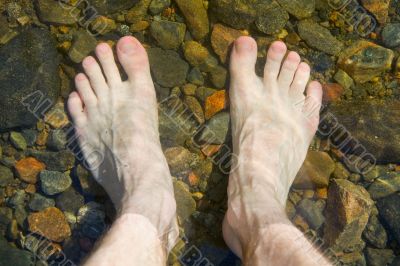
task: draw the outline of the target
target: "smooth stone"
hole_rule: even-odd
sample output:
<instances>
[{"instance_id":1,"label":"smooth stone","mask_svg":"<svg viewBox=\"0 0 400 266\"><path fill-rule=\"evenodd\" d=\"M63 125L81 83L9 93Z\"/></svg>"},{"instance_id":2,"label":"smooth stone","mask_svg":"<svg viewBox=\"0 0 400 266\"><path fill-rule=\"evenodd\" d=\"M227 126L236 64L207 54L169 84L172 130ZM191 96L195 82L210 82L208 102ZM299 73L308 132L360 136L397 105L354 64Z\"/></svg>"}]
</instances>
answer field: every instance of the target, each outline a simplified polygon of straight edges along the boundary
<instances>
[{"instance_id":1,"label":"smooth stone","mask_svg":"<svg viewBox=\"0 0 400 266\"><path fill-rule=\"evenodd\" d=\"M77 225L79 229L83 235L92 239L96 239L101 236L106 229L104 208L101 204L91 201L79 208L77 215Z\"/></svg>"},{"instance_id":2,"label":"smooth stone","mask_svg":"<svg viewBox=\"0 0 400 266\"><path fill-rule=\"evenodd\" d=\"M398 244L400 244L400 195L396 194L393 194L387 197L382 198L377 201L376 205L379 211L379 215L383 223L387 226L388 230L388 234L397 240Z\"/></svg>"},{"instance_id":3,"label":"smooth stone","mask_svg":"<svg viewBox=\"0 0 400 266\"><path fill-rule=\"evenodd\" d=\"M336 55L341 51L343 47L343 43L338 40L333 36L329 30L310 20L301 20L298 25L298 31L301 38L306 41L309 46L331 55Z\"/></svg>"},{"instance_id":4,"label":"smooth stone","mask_svg":"<svg viewBox=\"0 0 400 266\"><path fill-rule=\"evenodd\" d=\"M218 59L211 55L207 49L206 47L195 41L186 41L183 47L184 51L184 54L185 58L192 66L197 67L203 72L210 72L215 69L218 65Z\"/></svg>"},{"instance_id":5,"label":"smooth stone","mask_svg":"<svg viewBox=\"0 0 400 266\"><path fill-rule=\"evenodd\" d=\"M87 31L82 29L80 29L73 34L73 41L71 46L68 52L68 55L72 62L77 63L81 63L85 57L89 55L95 48L97 44L97 41L95 37Z\"/></svg>"},{"instance_id":6,"label":"smooth stone","mask_svg":"<svg viewBox=\"0 0 400 266\"><path fill-rule=\"evenodd\" d=\"M197 99L195 97L191 96L185 96L183 101L187 106L190 110L199 124L203 124L205 121L205 119L203 109L201 105Z\"/></svg>"},{"instance_id":7,"label":"smooth stone","mask_svg":"<svg viewBox=\"0 0 400 266\"><path fill-rule=\"evenodd\" d=\"M98 13L103 14L110 14L118 12L132 7L139 2L141 1L137 0L133 0L129 1L123 0L88 0L89 3L95 8Z\"/></svg>"},{"instance_id":8,"label":"smooth stone","mask_svg":"<svg viewBox=\"0 0 400 266\"><path fill-rule=\"evenodd\" d=\"M381 248L381 249L385 248L388 240L388 237L384 227L383 226L380 222L377 216L373 215L371 215L365 229L363 233L363 237L366 239L369 244L377 248Z\"/></svg>"},{"instance_id":9,"label":"smooth stone","mask_svg":"<svg viewBox=\"0 0 400 266\"><path fill-rule=\"evenodd\" d=\"M324 217L323 213L325 206L325 202L321 200L319 201L314 201L310 199L302 199L304 200L300 201L297 207L297 213L304 217L312 229L317 230L320 228L325 221L325 217Z\"/></svg>"},{"instance_id":10,"label":"smooth stone","mask_svg":"<svg viewBox=\"0 0 400 266\"><path fill-rule=\"evenodd\" d=\"M22 134L18 132L12 131L10 134L10 140L14 147L19 150L26 150L27 146L26 140L25 139Z\"/></svg>"},{"instance_id":11,"label":"smooth stone","mask_svg":"<svg viewBox=\"0 0 400 266\"><path fill-rule=\"evenodd\" d=\"M35 261L33 254L27 251L16 248L10 245L7 241L3 236L0 236L0 265L26 266L29 266L34 265L34 261Z\"/></svg>"},{"instance_id":12,"label":"smooth stone","mask_svg":"<svg viewBox=\"0 0 400 266\"><path fill-rule=\"evenodd\" d=\"M7 207L0 207L0 224L2 228L6 228L11 222L13 218L13 210L11 208Z\"/></svg>"},{"instance_id":13,"label":"smooth stone","mask_svg":"<svg viewBox=\"0 0 400 266\"><path fill-rule=\"evenodd\" d=\"M55 202L53 199L49 198L37 193L34 193L29 203L29 208L33 211L41 211L49 207L53 207L55 206Z\"/></svg>"},{"instance_id":14,"label":"smooth stone","mask_svg":"<svg viewBox=\"0 0 400 266\"><path fill-rule=\"evenodd\" d=\"M58 172L54 171L43 170L40 174L40 178L41 188L44 193L48 195L54 195L62 192L66 190L71 186L72 182L71 178L65 173Z\"/></svg>"},{"instance_id":15,"label":"smooth stone","mask_svg":"<svg viewBox=\"0 0 400 266\"><path fill-rule=\"evenodd\" d=\"M174 0L183 14L186 20L189 29L194 39L199 40L203 39L209 32L209 23L207 11L204 6L203 0L193 0L189 1L185 0Z\"/></svg>"},{"instance_id":16,"label":"smooth stone","mask_svg":"<svg viewBox=\"0 0 400 266\"><path fill-rule=\"evenodd\" d=\"M334 172L335 168L335 163L331 158L328 153L324 152L316 151L308 151L306 158L294 181L293 186L297 188L302 188L327 187L329 183L330 176Z\"/></svg>"},{"instance_id":17,"label":"smooth stone","mask_svg":"<svg viewBox=\"0 0 400 266\"><path fill-rule=\"evenodd\" d=\"M398 173L390 173L378 178L368 187L368 191L373 199L375 200L389 195L397 192L400 191L400 174Z\"/></svg>"},{"instance_id":18,"label":"smooth stone","mask_svg":"<svg viewBox=\"0 0 400 266\"><path fill-rule=\"evenodd\" d=\"M198 138L199 142L205 142L208 144L223 144L225 141L227 137L229 129L230 117L229 113L225 112L222 112L217 114L207 121L204 128L201 132Z\"/></svg>"},{"instance_id":19,"label":"smooth stone","mask_svg":"<svg viewBox=\"0 0 400 266\"><path fill-rule=\"evenodd\" d=\"M393 250L389 249L376 249L367 247L365 252L366 256L367 264L369 266L381 266L390 264L394 259L395 257Z\"/></svg>"},{"instance_id":20,"label":"smooth stone","mask_svg":"<svg viewBox=\"0 0 400 266\"><path fill-rule=\"evenodd\" d=\"M72 171L74 179L78 180L80 187L81 191L85 194L91 196L105 196L106 192L104 190L100 185L94 178L90 172L80 164L79 164Z\"/></svg>"},{"instance_id":21,"label":"smooth stone","mask_svg":"<svg viewBox=\"0 0 400 266\"><path fill-rule=\"evenodd\" d=\"M353 88L355 84L354 85L354 80L345 72L343 70L339 69L334 76L335 81L339 83L344 89L349 89Z\"/></svg>"},{"instance_id":22,"label":"smooth stone","mask_svg":"<svg viewBox=\"0 0 400 266\"><path fill-rule=\"evenodd\" d=\"M136 2L138 3L134 5L125 15L125 21L128 23L136 23L143 20L144 19L146 15L151 2L151 0L141 0ZM122 1L124 0L120 0Z\"/></svg>"},{"instance_id":23,"label":"smooth stone","mask_svg":"<svg viewBox=\"0 0 400 266\"><path fill-rule=\"evenodd\" d=\"M74 165L75 161L75 157L73 153L72 152L68 150L64 150L57 152L46 151L32 150L28 150L27 154L33 157L34 157L45 164L47 170L64 172L71 169ZM58 158L55 161L54 158Z\"/></svg>"},{"instance_id":24,"label":"smooth stone","mask_svg":"<svg viewBox=\"0 0 400 266\"><path fill-rule=\"evenodd\" d=\"M42 115L45 110L50 108L57 98L60 91L60 79L58 74L59 56L56 49L56 43L48 30L36 28L27 28L5 45L0 48L0 62L8 62L0 65L0 88L0 129L4 130L16 127L28 127L33 126Z\"/></svg>"},{"instance_id":25,"label":"smooth stone","mask_svg":"<svg viewBox=\"0 0 400 266\"><path fill-rule=\"evenodd\" d=\"M80 10L76 8L60 2L51 0L39 0L35 3L37 3L38 14L41 21L45 23L64 25L72 25L79 21L79 16Z\"/></svg>"},{"instance_id":26,"label":"smooth stone","mask_svg":"<svg viewBox=\"0 0 400 266\"><path fill-rule=\"evenodd\" d=\"M373 202L368 193L362 186L358 186L346 180L340 179L334 179L329 186L326 214L326 221L324 231L324 240L327 245L337 251L342 251L347 249L351 249L358 245L361 240L361 236L368 222L369 217L373 204Z\"/></svg>"},{"instance_id":27,"label":"smooth stone","mask_svg":"<svg viewBox=\"0 0 400 266\"><path fill-rule=\"evenodd\" d=\"M186 77L189 69L189 65L185 61L180 58L179 54L174 51L168 50L163 50L159 48L150 48L148 51L149 58L151 67L151 71L155 82L164 87L169 87L169 88L183 85L186 81Z\"/></svg>"},{"instance_id":28,"label":"smooth stone","mask_svg":"<svg viewBox=\"0 0 400 266\"><path fill-rule=\"evenodd\" d=\"M315 9L316 1L314 0L277 0L278 3L289 13L294 16L298 19L301 19L306 18L311 16Z\"/></svg>"},{"instance_id":29,"label":"smooth stone","mask_svg":"<svg viewBox=\"0 0 400 266\"><path fill-rule=\"evenodd\" d=\"M227 75L228 74L226 69L224 67L220 66L218 66L210 72L210 79L213 85L217 88L221 88L225 87L226 83Z\"/></svg>"},{"instance_id":30,"label":"smooth stone","mask_svg":"<svg viewBox=\"0 0 400 266\"><path fill-rule=\"evenodd\" d=\"M173 49L175 50L179 48L184 39L186 30L186 24L162 20L160 21L153 21L150 26L150 32L152 36L157 42L161 48L166 49Z\"/></svg>"},{"instance_id":31,"label":"smooth stone","mask_svg":"<svg viewBox=\"0 0 400 266\"><path fill-rule=\"evenodd\" d=\"M181 221L185 221L186 220L195 212L196 208L196 203L192 197L192 196L187 186L184 182L180 181L176 181L172 184L174 185L174 189L175 197L177 204L177 214Z\"/></svg>"},{"instance_id":32,"label":"smooth stone","mask_svg":"<svg viewBox=\"0 0 400 266\"><path fill-rule=\"evenodd\" d=\"M358 83L364 83L371 80L385 72L391 69L392 64L394 57L394 52L374 43L363 40L359 40L343 50L339 55L338 62L338 67L345 71L348 74Z\"/></svg>"},{"instance_id":33,"label":"smooth stone","mask_svg":"<svg viewBox=\"0 0 400 266\"><path fill-rule=\"evenodd\" d=\"M47 140L46 146L51 150L56 151L64 150L67 143L67 136L63 129L57 129L51 131Z\"/></svg>"},{"instance_id":34,"label":"smooth stone","mask_svg":"<svg viewBox=\"0 0 400 266\"><path fill-rule=\"evenodd\" d=\"M171 0L152 0L149 7L149 12L150 10L151 14L155 15L160 13L169 6L170 6L171 2Z\"/></svg>"},{"instance_id":35,"label":"smooth stone","mask_svg":"<svg viewBox=\"0 0 400 266\"><path fill-rule=\"evenodd\" d=\"M76 214L80 207L84 205L84 197L80 194L72 187L70 187L65 191L58 195L56 199L56 204L57 208L58 208L65 212L69 212L73 214Z\"/></svg>"},{"instance_id":36,"label":"smooth stone","mask_svg":"<svg viewBox=\"0 0 400 266\"><path fill-rule=\"evenodd\" d=\"M286 24L289 20L289 15L287 11L278 5L275 6L270 9L269 9L264 13L256 19L255 24L258 30L261 32L268 34L274 34L278 33L284 28Z\"/></svg>"},{"instance_id":37,"label":"smooth stone","mask_svg":"<svg viewBox=\"0 0 400 266\"><path fill-rule=\"evenodd\" d=\"M21 131L21 133L26 141L28 147L30 147L34 146L37 138L38 132L36 130L30 129L25 129Z\"/></svg>"},{"instance_id":38,"label":"smooth stone","mask_svg":"<svg viewBox=\"0 0 400 266\"><path fill-rule=\"evenodd\" d=\"M195 85L202 86L204 83L204 78L199 68L195 67L188 73L187 80L191 83Z\"/></svg>"},{"instance_id":39,"label":"smooth stone","mask_svg":"<svg viewBox=\"0 0 400 266\"><path fill-rule=\"evenodd\" d=\"M337 102L331 105L321 117L321 122L319 132L326 136L330 136L335 145L343 144L342 140L335 140L336 134L342 135L341 139L345 137L348 138L352 137L352 140L349 139L347 144L342 148L342 152L347 156L352 154L357 155L366 160L376 160L376 163L380 164L395 163L400 161L400 128L396 126L398 122L397 116L400 111L400 101L394 100L387 100L382 102L368 101L355 101ZM361 160L350 162L354 164L355 168L362 172L368 171L371 167L365 166ZM349 132L344 135L343 130L338 128L337 123L345 128Z\"/></svg>"},{"instance_id":40,"label":"smooth stone","mask_svg":"<svg viewBox=\"0 0 400 266\"><path fill-rule=\"evenodd\" d=\"M389 48L394 48L400 46L400 23L393 23L391 24L387 24L383 29L381 34L382 36L382 40L385 46Z\"/></svg>"},{"instance_id":41,"label":"smooth stone","mask_svg":"<svg viewBox=\"0 0 400 266\"><path fill-rule=\"evenodd\" d=\"M227 27L222 24L215 24L212 31L211 38L211 44L215 53L219 56L221 62L225 63L227 58L228 54L233 42L239 37L244 35L245 34L240 31L229 27Z\"/></svg>"},{"instance_id":42,"label":"smooth stone","mask_svg":"<svg viewBox=\"0 0 400 266\"><path fill-rule=\"evenodd\" d=\"M14 208L19 206L22 207L25 205L25 201L27 200L27 195L25 191L21 189L20 189L16 191L12 197L8 199L8 205L14 207Z\"/></svg>"},{"instance_id":43,"label":"smooth stone","mask_svg":"<svg viewBox=\"0 0 400 266\"><path fill-rule=\"evenodd\" d=\"M0 187L4 187L13 182L14 178L13 172L7 167L2 165L0 165Z\"/></svg>"}]
</instances>

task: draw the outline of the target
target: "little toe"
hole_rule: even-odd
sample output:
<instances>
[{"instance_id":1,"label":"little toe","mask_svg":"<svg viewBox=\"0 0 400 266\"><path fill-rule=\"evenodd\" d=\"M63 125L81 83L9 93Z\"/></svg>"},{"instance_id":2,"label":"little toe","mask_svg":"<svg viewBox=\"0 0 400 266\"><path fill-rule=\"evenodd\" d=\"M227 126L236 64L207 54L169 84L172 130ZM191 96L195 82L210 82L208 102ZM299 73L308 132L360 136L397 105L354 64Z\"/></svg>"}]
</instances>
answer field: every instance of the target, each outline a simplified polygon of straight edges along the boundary
<instances>
[{"instance_id":1,"label":"little toe","mask_svg":"<svg viewBox=\"0 0 400 266\"><path fill-rule=\"evenodd\" d=\"M72 92L69 96L67 104L70 115L75 126L79 128L84 126L86 124L87 118L83 108L83 103L78 93L76 92Z\"/></svg>"},{"instance_id":2,"label":"little toe","mask_svg":"<svg viewBox=\"0 0 400 266\"><path fill-rule=\"evenodd\" d=\"M135 37L127 36L120 39L117 45L117 52L119 60L125 71L128 76L130 82L138 82L147 81L151 80L149 60L145 49Z\"/></svg>"},{"instance_id":3,"label":"little toe","mask_svg":"<svg viewBox=\"0 0 400 266\"><path fill-rule=\"evenodd\" d=\"M113 52L110 46L106 43L100 43L96 48L96 55L100 62L108 83L111 87L120 83L121 83L121 77L113 55Z\"/></svg>"},{"instance_id":4,"label":"little toe","mask_svg":"<svg viewBox=\"0 0 400 266\"><path fill-rule=\"evenodd\" d=\"M264 81L268 84L277 80L281 68L282 62L282 61L286 53L287 49L286 45L282 42L281 41L277 41L273 43L272 43L268 51L267 55L266 64L264 70Z\"/></svg>"},{"instance_id":5,"label":"little toe","mask_svg":"<svg viewBox=\"0 0 400 266\"><path fill-rule=\"evenodd\" d=\"M90 81L91 86L96 94L98 98L102 98L107 90L108 90L108 86L105 80L104 76L100 67L96 60L91 56L87 56L83 61L82 64L86 74Z\"/></svg>"},{"instance_id":6,"label":"little toe","mask_svg":"<svg viewBox=\"0 0 400 266\"><path fill-rule=\"evenodd\" d=\"M94 92L88 79L85 74L79 73L75 78L75 82L76 88L79 94L80 98L83 102L84 106L88 107L86 108L91 108L97 104L97 98Z\"/></svg>"},{"instance_id":7,"label":"little toe","mask_svg":"<svg viewBox=\"0 0 400 266\"><path fill-rule=\"evenodd\" d=\"M290 85L289 94L290 98L291 97L292 101L296 101L300 99L304 99L304 92L310 77L310 68L308 64L303 62L298 65L292 84Z\"/></svg>"},{"instance_id":8,"label":"little toe","mask_svg":"<svg viewBox=\"0 0 400 266\"><path fill-rule=\"evenodd\" d=\"M279 76L278 80L279 88L282 90L288 91L290 86L292 83L297 69L299 64L300 64L301 59L298 53L291 51L287 56L282 66Z\"/></svg>"},{"instance_id":9,"label":"little toe","mask_svg":"<svg viewBox=\"0 0 400 266\"><path fill-rule=\"evenodd\" d=\"M255 76L255 68L257 57L257 45L254 39L246 36L241 36L234 42L234 46L232 50L230 62L230 70L233 81L239 79L242 77L247 80L250 74Z\"/></svg>"}]
</instances>

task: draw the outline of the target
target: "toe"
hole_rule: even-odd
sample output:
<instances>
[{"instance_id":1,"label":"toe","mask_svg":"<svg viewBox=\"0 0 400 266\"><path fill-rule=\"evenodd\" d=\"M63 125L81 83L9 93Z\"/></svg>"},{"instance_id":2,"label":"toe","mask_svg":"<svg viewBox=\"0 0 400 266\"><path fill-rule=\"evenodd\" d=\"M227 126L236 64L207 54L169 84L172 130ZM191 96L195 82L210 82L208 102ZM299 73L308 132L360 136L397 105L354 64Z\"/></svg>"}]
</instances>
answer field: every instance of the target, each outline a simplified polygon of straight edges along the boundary
<instances>
[{"instance_id":1,"label":"toe","mask_svg":"<svg viewBox=\"0 0 400 266\"><path fill-rule=\"evenodd\" d=\"M75 126L79 128L84 126L86 123L87 118L83 108L83 103L81 99L81 98L77 92L72 92L69 97L68 100L67 106L73 122Z\"/></svg>"},{"instance_id":2,"label":"toe","mask_svg":"<svg viewBox=\"0 0 400 266\"><path fill-rule=\"evenodd\" d=\"M100 43L96 48L96 55L100 62L108 83L112 88L114 86L112 85L117 85L122 82L121 81L121 77L114 59L113 52L110 46L106 43Z\"/></svg>"},{"instance_id":3,"label":"toe","mask_svg":"<svg viewBox=\"0 0 400 266\"><path fill-rule=\"evenodd\" d=\"M234 43L234 47L232 51L230 63L230 67L231 75L234 80L238 78L243 77L247 79L249 75L255 75L255 66L257 58L257 45L254 39L246 36L242 36L237 39Z\"/></svg>"},{"instance_id":4,"label":"toe","mask_svg":"<svg viewBox=\"0 0 400 266\"><path fill-rule=\"evenodd\" d=\"M322 91L322 87L320 83L316 81L311 81L307 88L305 104L304 105L303 111L307 117L319 120L318 119L321 106L323 92Z\"/></svg>"},{"instance_id":5,"label":"toe","mask_svg":"<svg viewBox=\"0 0 400 266\"><path fill-rule=\"evenodd\" d=\"M290 86L293 81L296 71L301 60L299 54L295 52L290 52L287 57L282 66L279 76L278 80L279 88L282 90L288 91Z\"/></svg>"},{"instance_id":6,"label":"toe","mask_svg":"<svg viewBox=\"0 0 400 266\"><path fill-rule=\"evenodd\" d=\"M81 73L75 77L75 84L77 89L79 93L80 98L83 102L83 103L87 108L91 108L97 104L97 98L86 75L85 75Z\"/></svg>"},{"instance_id":7,"label":"toe","mask_svg":"<svg viewBox=\"0 0 400 266\"><path fill-rule=\"evenodd\" d=\"M264 70L264 79L267 84L269 84L272 82L277 80L281 68L282 62L282 61L286 53L287 49L286 45L282 42L281 41L277 41L273 43L272 43L268 51L267 56L266 64Z\"/></svg>"},{"instance_id":8,"label":"toe","mask_svg":"<svg viewBox=\"0 0 400 266\"><path fill-rule=\"evenodd\" d=\"M91 56L87 56L83 61L82 64L86 74L90 81L91 86L96 94L98 98L102 98L108 89L108 87L100 67L96 60Z\"/></svg>"},{"instance_id":9,"label":"toe","mask_svg":"<svg viewBox=\"0 0 400 266\"><path fill-rule=\"evenodd\" d=\"M151 77L150 72L150 68L147 54L144 48L136 38L129 36L127 36L120 39L117 45L117 52L119 60L125 71L128 76L130 82L141 81L145 78L147 80Z\"/></svg>"},{"instance_id":10,"label":"toe","mask_svg":"<svg viewBox=\"0 0 400 266\"><path fill-rule=\"evenodd\" d=\"M308 82L310 77L310 68L308 64L303 62L301 63L300 63L296 71L295 76L289 90L289 94L292 99L292 100L296 101L298 99L304 99L303 95Z\"/></svg>"}]
</instances>

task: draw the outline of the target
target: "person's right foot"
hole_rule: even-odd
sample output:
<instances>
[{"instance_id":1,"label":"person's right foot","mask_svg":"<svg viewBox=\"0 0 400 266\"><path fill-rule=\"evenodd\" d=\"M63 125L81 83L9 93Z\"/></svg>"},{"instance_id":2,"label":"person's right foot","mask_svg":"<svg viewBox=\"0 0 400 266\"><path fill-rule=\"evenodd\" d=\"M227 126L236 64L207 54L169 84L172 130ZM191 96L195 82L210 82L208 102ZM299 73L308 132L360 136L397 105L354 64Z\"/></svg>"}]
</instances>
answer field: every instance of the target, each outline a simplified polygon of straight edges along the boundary
<instances>
[{"instance_id":1,"label":"person's right foot","mask_svg":"<svg viewBox=\"0 0 400 266\"><path fill-rule=\"evenodd\" d=\"M284 208L289 189L305 158L310 143L317 129L322 95L321 85L317 82L311 82L306 89L310 74L310 69L308 65L300 62L300 56L294 52L289 52L284 61L287 48L283 42L274 42L268 52L264 73L264 78L259 78L254 71L257 57L257 44L251 37L242 37L235 41L231 57L230 71L231 75L230 98L230 107L232 126L233 152L238 157L237 162L230 174L228 192L228 207L223 226L224 238L228 245L238 256L243 257L242 253L245 246L258 240L252 237L257 235L258 230L267 226L280 216L285 216ZM303 96L305 89L307 97Z\"/></svg>"}]
</instances>

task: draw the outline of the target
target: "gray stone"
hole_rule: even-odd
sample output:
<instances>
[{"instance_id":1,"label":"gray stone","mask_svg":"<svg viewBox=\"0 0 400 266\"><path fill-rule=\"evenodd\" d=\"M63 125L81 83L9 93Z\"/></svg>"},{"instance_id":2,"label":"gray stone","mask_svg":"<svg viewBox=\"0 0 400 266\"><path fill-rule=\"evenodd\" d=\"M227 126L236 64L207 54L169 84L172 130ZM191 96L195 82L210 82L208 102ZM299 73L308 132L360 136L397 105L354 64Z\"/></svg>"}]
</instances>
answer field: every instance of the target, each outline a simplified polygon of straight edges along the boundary
<instances>
[{"instance_id":1,"label":"gray stone","mask_svg":"<svg viewBox=\"0 0 400 266\"><path fill-rule=\"evenodd\" d=\"M79 19L79 9L75 8L64 3L58 1L48 0L37 0L37 6L38 14L41 21L45 23L57 24L62 25L62 24L69 25L75 24Z\"/></svg>"},{"instance_id":2,"label":"gray stone","mask_svg":"<svg viewBox=\"0 0 400 266\"><path fill-rule=\"evenodd\" d=\"M79 208L77 215L77 225L82 234L87 237L94 239L96 239L101 236L106 228L105 219L105 214L103 206L98 203L92 201Z\"/></svg>"},{"instance_id":3,"label":"gray stone","mask_svg":"<svg viewBox=\"0 0 400 266\"><path fill-rule=\"evenodd\" d=\"M211 78L210 79L213 85L217 88L222 88L225 86L226 82L227 75L227 71L224 67L220 66L214 68L210 73Z\"/></svg>"},{"instance_id":4,"label":"gray stone","mask_svg":"<svg viewBox=\"0 0 400 266\"><path fill-rule=\"evenodd\" d=\"M371 215L369 219L368 223L363 233L363 237L366 239L369 244L377 248L385 248L388 238L387 234L384 227L382 225L379 221L377 216L373 215Z\"/></svg>"},{"instance_id":5,"label":"gray stone","mask_svg":"<svg viewBox=\"0 0 400 266\"><path fill-rule=\"evenodd\" d=\"M24 206L16 206L14 209L14 216L18 224L21 228L25 228L26 224L25 222L28 215L28 214Z\"/></svg>"},{"instance_id":6,"label":"gray stone","mask_svg":"<svg viewBox=\"0 0 400 266\"><path fill-rule=\"evenodd\" d=\"M185 221L187 219L195 212L196 208L196 203L192 197L191 194L188 189L186 184L181 181L175 181L174 184L174 191L177 204L177 214L181 221Z\"/></svg>"},{"instance_id":7,"label":"gray stone","mask_svg":"<svg viewBox=\"0 0 400 266\"><path fill-rule=\"evenodd\" d=\"M159 21L153 21L150 26L150 32L152 36L157 42L159 46L165 49L178 49L182 43L184 39L186 30L186 25L182 23L174 22L163 20Z\"/></svg>"},{"instance_id":8,"label":"gray stone","mask_svg":"<svg viewBox=\"0 0 400 266\"><path fill-rule=\"evenodd\" d=\"M12 246L8 244L7 240L2 236L0 236L0 265L26 266L30 266L34 265L34 261L35 261L33 256L30 252L19 249Z\"/></svg>"},{"instance_id":9,"label":"gray stone","mask_svg":"<svg viewBox=\"0 0 400 266\"><path fill-rule=\"evenodd\" d=\"M8 168L6 166L0 165L0 187L4 187L13 182L14 178L13 172Z\"/></svg>"},{"instance_id":10,"label":"gray stone","mask_svg":"<svg viewBox=\"0 0 400 266\"><path fill-rule=\"evenodd\" d=\"M24 131L23 129L21 133L26 141L28 147L30 147L34 146L37 138L38 132L36 130L30 129L25 129Z\"/></svg>"},{"instance_id":11,"label":"gray stone","mask_svg":"<svg viewBox=\"0 0 400 266\"><path fill-rule=\"evenodd\" d=\"M393 24L388 24L383 28L382 33L381 32L383 42L386 47L393 48L400 46L400 23L391 23Z\"/></svg>"},{"instance_id":12,"label":"gray stone","mask_svg":"<svg viewBox=\"0 0 400 266\"><path fill-rule=\"evenodd\" d=\"M68 189L71 185L72 181L70 177L65 173L58 172L54 171L43 170L40 174L40 177L41 189L45 194L50 195L54 195L62 192Z\"/></svg>"},{"instance_id":13,"label":"gray stone","mask_svg":"<svg viewBox=\"0 0 400 266\"><path fill-rule=\"evenodd\" d=\"M193 84L195 85L202 86L204 83L204 78L199 68L195 67L189 72L189 73L187 77L188 81Z\"/></svg>"},{"instance_id":14,"label":"gray stone","mask_svg":"<svg viewBox=\"0 0 400 266\"><path fill-rule=\"evenodd\" d=\"M223 144L226 140L229 129L230 116L229 113L225 112L221 112L212 117L211 119L207 121L204 128L201 132L198 139L201 142L205 142L209 144Z\"/></svg>"},{"instance_id":15,"label":"gray stone","mask_svg":"<svg viewBox=\"0 0 400 266\"><path fill-rule=\"evenodd\" d=\"M390 265L391 266L400 266L400 256L397 256L392 262Z\"/></svg>"},{"instance_id":16,"label":"gray stone","mask_svg":"<svg viewBox=\"0 0 400 266\"><path fill-rule=\"evenodd\" d=\"M69 58L75 63L81 63L84 58L95 49L97 42L96 38L86 30L81 29L77 31L76 31L73 36L73 41L68 53Z\"/></svg>"},{"instance_id":17,"label":"gray stone","mask_svg":"<svg viewBox=\"0 0 400 266\"><path fill-rule=\"evenodd\" d=\"M181 58L177 52L168 50L163 50L159 48L152 48L148 50L148 53L151 67L151 71L155 82L164 87L168 87L169 88L182 85L186 82L186 77L189 69L189 65L183 60Z\"/></svg>"},{"instance_id":18,"label":"gray stone","mask_svg":"<svg viewBox=\"0 0 400 266\"><path fill-rule=\"evenodd\" d=\"M92 5L92 9L94 9L98 12L95 13L105 14L109 14L116 13L116 12L131 8L132 7L137 3L140 1L138 0L133 0L129 1L123 0L89 0L88 2Z\"/></svg>"},{"instance_id":19,"label":"gray stone","mask_svg":"<svg viewBox=\"0 0 400 266\"><path fill-rule=\"evenodd\" d=\"M312 229L317 230L320 228L325 221L325 217L324 217L323 213L325 206L325 202L323 201L314 201L310 199L304 199L298 204L297 209L299 214L306 219L306 220Z\"/></svg>"},{"instance_id":20,"label":"gray stone","mask_svg":"<svg viewBox=\"0 0 400 266\"><path fill-rule=\"evenodd\" d=\"M368 187L368 191L373 199L375 200L380 198L385 197L398 191L400 191L400 174L398 173L390 173L378 178Z\"/></svg>"},{"instance_id":21,"label":"gray stone","mask_svg":"<svg viewBox=\"0 0 400 266\"><path fill-rule=\"evenodd\" d=\"M29 28L24 31L5 45L0 48L0 62L7 62L0 65L0 88L0 130L8 129L16 127L26 127L35 125L42 112L49 109L59 95L60 87L60 81L58 73L59 56L55 47L57 46L49 31L37 28Z\"/></svg>"},{"instance_id":22,"label":"gray stone","mask_svg":"<svg viewBox=\"0 0 400 266\"><path fill-rule=\"evenodd\" d=\"M171 4L171 0L152 0L149 7L149 11L154 15L161 13L161 12Z\"/></svg>"},{"instance_id":23,"label":"gray stone","mask_svg":"<svg viewBox=\"0 0 400 266\"><path fill-rule=\"evenodd\" d=\"M367 263L368 266L382 266L387 265L391 263L395 257L393 251L390 249L378 249L370 248L368 247L365 252Z\"/></svg>"},{"instance_id":24,"label":"gray stone","mask_svg":"<svg viewBox=\"0 0 400 266\"><path fill-rule=\"evenodd\" d=\"M390 163L395 163L400 161L400 127L396 126L398 122L396 117L400 109L400 101L395 100L379 101L349 101L332 104L322 116L319 131L322 135L331 137L332 142L336 145L343 147L342 151L346 156L350 154L358 155L361 159L351 162L359 172L364 173L371 169L370 165L363 162L368 161L385 164ZM343 126L346 130L340 129L338 125ZM342 142L345 137L347 142ZM339 140L334 137L340 136Z\"/></svg>"},{"instance_id":25,"label":"gray stone","mask_svg":"<svg viewBox=\"0 0 400 266\"><path fill-rule=\"evenodd\" d=\"M343 43L338 40L331 34L329 30L310 20L304 20L299 22L298 27L298 31L301 38L306 41L309 46L331 55L336 55L341 51L343 47Z\"/></svg>"},{"instance_id":26,"label":"gray stone","mask_svg":"<svg viewBox=\"0 0 400 266\"><path fill-rule=\"evenodd\" d=\"M63 129L57 129L56 130L52 130L50 133L46 144L48 148L55 151L59 151L65 149L65 147L67 143L67 136Z\"/></svg>"},{"instance_id":27,"label":"gray stone","mask_svg":"<svg viewBox=\"0 0 400 266\"><path fill-rule=\"evenodd\" d=\"M37 193L34 193L29 203L29 208L33 211L41 211L49 207L53 207L55 206L55 202L53 199L49 198Z\"/></svg>"},{"instance_id":28,"label":"gray stone","mask_svg":"<svg viewBox=\"0 0 400 266\"><path fill-rule=\"evenodd\" d=\"M289 14L283 9L279 6L276 6L270 9L269 9L264 13L256 19L255 23L258 30L264 33L269 34L273 34L278 33L284 28L286 24L289 20Z\"/></svg>"},{"instance_id":29,"label":"gray stone","mask_svg":"<svg viewBox=\"0 0 400 266\"><path fill-rule=\"evenodd\" d=\"M72 152L68 150L64 150L57 152L46 151L34 150L29 150L28 149L27 154L35 158L44 163L45 163L46 167L47 170L64 172L71 169L74 165L75 161L75 157L73 153ZM57 158L56 160L54 159Z\"/></svg>"},{"instance_id":30,"label":"gray stone","mask_svg":"<svg viewBox=\"0 0 400 266\"><path fill-rule=\"evenodd\" d=\"M387 197L379 199L376 204L379 211L379 214L381 218L383 223L389 228L388 233L394 237L400 245L400 195L396 194L393 194Z\"/></svg>"},{"instance_id":31,"label":"gray stone","mask_svg":"<svg viewBox=\"0 0 400 266\"><path fill-rule=\"evenodd\" d=\"M18 132L12 131L10 134L10 140L11 142L14 146L16 148L19 150L26 150L27 146L26 140L25 139L22 134Z\"/></svg>"},{"instance_id":32,"label":"gray stone","mask_svg":"<svg viewBox=\"0 0 400 266\"><path fill-rule=\"evenodd\" d=\"M13 207L22 206L22 208L25 204L26 199L27 201L27 195L25 191L20 189L21 190L17 190L12 197L8 199L8 205L12 206Z\"/></svg>"},{"instance_id":33,"label":"gray stone","mask_svg":"<svg viewBox=\"0 0 400 266\"><path fill-rule=\"evenodd\" d=\"M278 3L288 12L292 15L299 19L301 19L306 18L311 16L315 9L315 0L277 0Z\"/></svg>"},{"instance_id":34,"label":"gray stone","mask_svg":"<svg viewBox=\"0 0 400 266\"><path fill-rule=\"evenodd\" d=\"M70 187L65 191L58 195L56 199L56 206L60 209L65 212L69 212L73 214L76 214L79 209L83 204L84 206L84 197L80 194L72 187Z\"/></svg>"}]
</instances>

